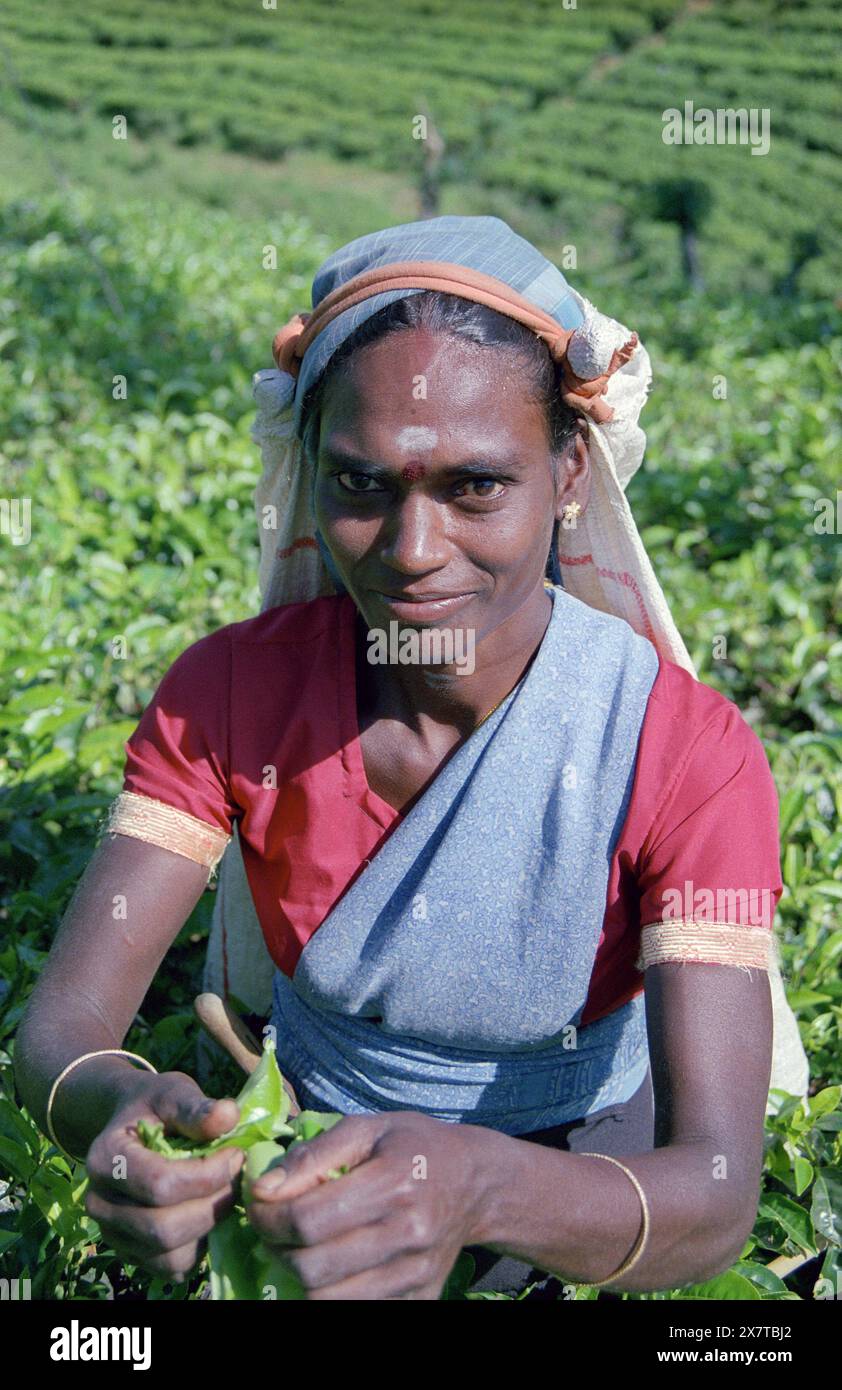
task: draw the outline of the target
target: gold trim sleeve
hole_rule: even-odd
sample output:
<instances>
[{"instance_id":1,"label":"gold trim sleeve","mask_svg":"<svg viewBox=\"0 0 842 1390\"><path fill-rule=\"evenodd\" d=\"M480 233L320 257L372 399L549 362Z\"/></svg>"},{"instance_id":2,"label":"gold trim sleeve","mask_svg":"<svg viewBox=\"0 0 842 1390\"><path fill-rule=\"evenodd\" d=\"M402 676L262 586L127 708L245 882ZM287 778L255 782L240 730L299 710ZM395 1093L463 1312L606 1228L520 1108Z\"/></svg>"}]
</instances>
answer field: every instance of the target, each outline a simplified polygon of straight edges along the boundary
<instances>
[{"instance_id":1,"label":"gold trim sleeve","mask_svg":"<svg viewBox=\"0 0 842 1390\"><path fill-rule=\"evenodd\" d=\"M205 866L213 873L232 837L222 829L154 798L123 790L112 805L105 833L126 835L157 845Z\"/></svg>"},{"instance_id":2,"label":"gold trim sleeve","mask_svg":"<svg viewBox=\"0 0 842 1390\"><path fill-rule=\"evenodd\" d=\"M773 932L767 927L753 927L730 923L689 920L650 923L642 928L641 949L635 964L638 970L645 971L649 966L671 961L727 964L745 968L769 969L773 950Z\"/></svg>"}]
</instances>

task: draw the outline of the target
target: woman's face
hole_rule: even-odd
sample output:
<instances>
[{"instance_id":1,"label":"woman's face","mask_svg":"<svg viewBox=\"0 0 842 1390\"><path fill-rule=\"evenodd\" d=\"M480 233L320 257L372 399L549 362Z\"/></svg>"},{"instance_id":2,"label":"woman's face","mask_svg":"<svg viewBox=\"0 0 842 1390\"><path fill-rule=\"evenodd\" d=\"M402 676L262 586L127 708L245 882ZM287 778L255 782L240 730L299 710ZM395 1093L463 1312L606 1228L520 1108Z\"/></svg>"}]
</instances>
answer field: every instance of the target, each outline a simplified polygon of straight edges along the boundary
<instances>
[{"instance_id":1,"label":"woman's face","mask_svg":"<svg viewBox=\"0 0 842 1390\"><path fill-rule=\"evenodd\" d=\"M558 485L554 482L543 407L528 396L522 363L512 351L486 349L457 338L413 329L391 334L354 354L345 373L326 384L321 413L314 506L317 524L345 586L370 628L398 620L402 626L473 627L478 640L512 615L541 589L554 521L565 503L576 499L584 511L589 483L587 453L580 443L558 467Z\"/></svg>"}]
</instances>

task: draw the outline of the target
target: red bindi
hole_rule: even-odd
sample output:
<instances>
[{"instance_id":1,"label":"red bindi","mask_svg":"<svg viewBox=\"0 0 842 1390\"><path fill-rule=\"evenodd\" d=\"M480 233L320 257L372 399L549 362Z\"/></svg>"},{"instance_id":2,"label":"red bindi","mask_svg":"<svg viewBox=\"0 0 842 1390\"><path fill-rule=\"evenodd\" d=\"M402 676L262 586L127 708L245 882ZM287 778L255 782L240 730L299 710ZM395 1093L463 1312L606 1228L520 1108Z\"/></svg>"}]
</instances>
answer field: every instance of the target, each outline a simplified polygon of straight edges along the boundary
<instances>
[{"instance_id":1,"label":"red bindi","mask_svg":"<svg viewBox=\"0 0 842 1390\"><path fill-rule=\"evenodd\" d=\"M415 464L407 464L401 472L401 477L405 480L411 482L418 480L424 477L426 473L426 467L421 463Z\"/></svg>"}]
</instances>

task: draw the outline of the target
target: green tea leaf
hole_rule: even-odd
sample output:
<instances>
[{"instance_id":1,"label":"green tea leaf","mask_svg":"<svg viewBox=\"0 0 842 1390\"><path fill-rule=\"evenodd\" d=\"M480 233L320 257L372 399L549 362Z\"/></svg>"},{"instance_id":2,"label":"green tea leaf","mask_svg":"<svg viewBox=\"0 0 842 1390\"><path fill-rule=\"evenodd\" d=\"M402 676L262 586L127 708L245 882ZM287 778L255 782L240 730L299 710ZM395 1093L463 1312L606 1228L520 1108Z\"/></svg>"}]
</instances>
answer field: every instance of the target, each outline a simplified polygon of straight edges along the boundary
<instances>
[{"instance_id":1,"label":"green tea leaf","mask_svg":"<svg viewBox=\"0 0 842 1390\"><path fill-rule=\"evenodd\" d=\"M342 1114L327 1112L318 1112L306 1110L301 1112L290 1121L290 1127L293 1131L294 1140L306 1141L331 1128L343 1118Z\"/></svg>"},{"instance_id":2,"label":"green tea leaf","mask_svg":"<svg viewBox=\"0 0 842 1390\"><path fill-rule=\"evenodd\" d=\"M759 1300L762 1296L753 1283L742 1274L729 1270L711 1280L682 1289L675 1295L681 1300L725 1300L730 1301Z\"/></svg>"},{"instance_id":3,"label":"green tea leaf","mask_svg":"<svg viewBox=\"0 0 842 1390\"><path fill-rule=\"evenodd\" d=\"M283 1161L285 1150L278 1144L272 1140L255 1143L248 1151L242 1172L242 1188L243 1198L246 1204L251 1200L251 1189L253 1184L262 1174L279 1165Z\"/></svg>"},{"instance_id":4,"label":"green tea leaf","mask_svg":"<svg viewBox=\"0 0 842 1390\"><path fill-rule=\"evenodd\" d=\"M837 1171L826 1168L820 1168L816 1177L813 1189L811 1211L812 1220L816 1230L835 1246L842 1245L842 1179Z\"/></svg>"},{"instance_id":5,"label":"green tea leaf","mask_svg":"<svg viewBox=\"0 0 842 1390\"><path fill-rule=\"evenodd\" d=\"M805 1158L799 1155L795 1160L794 1167L794 1189L797 1196L801 1196L808 1187L813 1179L814 1173L813 1165Z\"/></svg>"},{"instance_id":6,"label":"green tea leaf","mask_svg":"<svg viewBox=\"0 0 842 1390\"><path fill-rule=\"evenodd\" d=\"M767 1193L761 1199L758 1209L758 1214L778 1224L798 1247L808 1253L815 1254L816 1248L810 1216L806 1210L790 1199L778 1193Z\"/></svg>"},{"instance_id":7,"label":"green tea leaf","mask_svg":"<svg viewBox=\"0 0 842 1390\"><path fill-rule=\"evenodd\" d=\"M251 1123L262 1124L264 1118L268 1120L266 1139L279 1132L288 1119L290 1103L277 1063L274 1042L268 1035L264 1042L263 1054L258 1065L248 1078L236 1099L240 1109L240 1125Z\"/></svg>"},{"instance_id":8,"label":"green tea leaf","mask_svg":"<svg viewBox=\"0 0 842 1390\"><path fill-rule=\"evenodd\" d=\"M734 1268L733 1272L743 1276L758 1288L763 1296L783 1296L789 1292L783 1280L767 1266L757 1263L745 1261L740 1261Z\"/></svg>"},{"instance_id":9,"label":"green tea leaf","mask_svg":"<svg viewBox=\"0 0 842 1390\"><path fill-rule=\"evenodd\" d=\"M208 1253L212 1299L224 1301L258 1298L258 1281L257 1236L244 1214L235 1208L208 1233Z\"/></svg>"}]
</instances>

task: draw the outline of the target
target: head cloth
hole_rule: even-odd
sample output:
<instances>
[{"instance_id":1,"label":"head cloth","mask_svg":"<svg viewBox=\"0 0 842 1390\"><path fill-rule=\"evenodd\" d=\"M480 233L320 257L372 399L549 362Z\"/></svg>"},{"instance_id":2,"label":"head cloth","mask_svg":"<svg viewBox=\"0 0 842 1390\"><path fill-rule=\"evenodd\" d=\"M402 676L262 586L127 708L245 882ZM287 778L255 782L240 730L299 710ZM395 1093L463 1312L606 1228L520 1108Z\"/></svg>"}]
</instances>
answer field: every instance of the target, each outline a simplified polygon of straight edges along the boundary
<instances>
[{"instance_id":1,"label":"head cloth","mask_svg":"<svg viewBox=\"0 0 842 1390\"><path fill-rule=\"evenodd\" d=\"M650 358L634 332L598 312L537 249L497 217L452 215L391 227L357 238L327 258L312 281L312 309L295 314L273 339L275 367L254 373L254 395L259 411L251 434L262 450L264 473L255 495L261 544L260 582L264 608L344 591L313 518L311 499L315 479L301 447L302 403L338 348L359 325L390 302L435 288L483 303L522 322L542 339L561 370L561 395L586 421L592 479L589 503L573 527L558 526L557 567L567 592L596 608L624 619L665 657L697 675L642 542L625 495L626 486L641 464L646 438L637 421L651 384Z\"/></svg>"}]
</instances>

